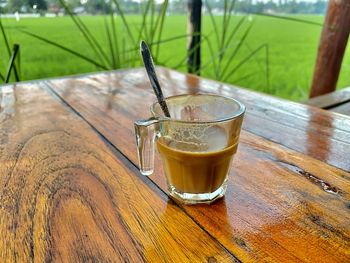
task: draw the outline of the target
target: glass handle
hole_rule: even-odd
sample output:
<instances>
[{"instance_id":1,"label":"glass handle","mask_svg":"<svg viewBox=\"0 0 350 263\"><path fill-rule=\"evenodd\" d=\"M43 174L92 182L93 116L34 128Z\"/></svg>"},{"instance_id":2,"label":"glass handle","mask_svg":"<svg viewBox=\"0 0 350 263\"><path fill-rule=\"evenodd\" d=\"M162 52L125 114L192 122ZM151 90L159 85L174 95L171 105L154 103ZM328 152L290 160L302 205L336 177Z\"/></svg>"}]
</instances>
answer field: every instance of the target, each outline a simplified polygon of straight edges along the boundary
<instances>
[{"instance_id":1,"label":"glass handle","mask_svg":"<svg viewBox=\"0 0 350 263\"><path fill-rule=\"evenodd\" d=\"M148 176L152 174L154 169L154 144L156 135L158 131L158 126L159 120L156 118L152 118L145 120L139 120L134 123L136 139L138 158L139 162L139 166L140 172L144 175Z\"/></svg>"}]
</instances>

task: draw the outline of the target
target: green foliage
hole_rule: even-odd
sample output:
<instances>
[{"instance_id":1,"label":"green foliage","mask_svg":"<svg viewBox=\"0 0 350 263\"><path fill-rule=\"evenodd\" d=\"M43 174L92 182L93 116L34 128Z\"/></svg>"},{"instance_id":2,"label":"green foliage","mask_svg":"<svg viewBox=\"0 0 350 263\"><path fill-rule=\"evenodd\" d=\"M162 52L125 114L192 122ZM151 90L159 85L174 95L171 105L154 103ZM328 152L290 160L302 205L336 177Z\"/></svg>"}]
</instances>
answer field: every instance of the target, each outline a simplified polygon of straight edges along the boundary
<instances>
[{"instance_id":1,"label":"green foliage","mask_svg":"<svg viewBox=\"0 0 350 263\"><path fill-rule=\"evenodd\" d=\"M12 12L16 12L20 10L23 5L25 5L25 0L9 0L8 4L9 6L10 11Z\"/></svg>"},{"instance_id":2,"label":"green foliage","mask_svg":"<svg viewBox=\"0 0 350 263\"><path fill-rule=\"evenodd\" d=\"M96 66L100 69L117 69L122 67L135 66L139 58L135 56L138 49L138 44L141 39L145 39L151 46L151 50L155 48L154 58L157 61L161 43L168 40L161 40L168 2L168 0L166 0L157 8L155 0L147 1L143 7L142 14L142 22L137 27L138 35L135 34L126 18L118 0L110 0L107 6L102 0L101 10L105 11L104 22L104 31L107 41L108 52L104 49L99 41L82 20L80 17L75 15L65 0L59 0L61 5L69 16L79 31L83 36L86 42L94 53L95 57L89 57L65 46L42 36L34 34L24 30L20 30L29 36L33 37L70 53ZM116 27L117 19L122 23L121 27ZM130 54L130 50L135 52Z\"/></svg>"},{"instance_id":3,"label":"green foliage","mask_svg":"<svg viewBox=\"0 0 350 263\"><path fill-rule=\"evenodd\" d=\"M202 66L201 70L205 69L211 64L214 69L215 79L226 82L231 76L236 76L236 72L247 63L251 61L259 52L264 51L265 57L265 66L258 69L262 69L265 76L266 82L265 91L269 91L269 61L268 44L262 43L257 47L252 50L242 58L238 56L242 49L247 45L246 40L250 33L254 23L254 21L249 21L248 17L244 15L235 23L231 23L231 21L234 16L235 5L239 2L235 0L228 1L228 0L221 1L224 8L221 21L218 20L216 16L214 16L212 6L210 5L208 0L206 0L205 4L208 11L215 38L206 37L207 43L211 58L207 63ZM243 79L250 77L257 73L249 73L248 75L238 78Z\"/></svg>"},{"instance_id":4,"label":"green foliage","mask_svg":"<svg viewBox=\"0 0 350 263\"><path fill-rule=\"evenodd\" d=\"M35 5L35 9L40 10L47 10L47 1L43 0L27 0L26 4L30 7L33 8Z\"/></svg>"},{"instance_id":5,"label":"green foliage","mask_svg":"<svg viewBox=\"0 0 350 263\"><path fill-rule=\"evenodd\" d=\"M324 14L327 4L327 0L318 0L314 2L302 1L284 1L282 0L278 2L274 1L264 1L240 0L236 2L236 12L242 13L259 13L263 12L274 13L305 14ZM14 12L18 11L25 12L30 12L35 11L32 6L37 5L36 10L42 11L53 5L58 3L58 0L8 0L8 5L4 8L9 12ZM82 1L78 0L65 0L65 2L69 7L73 9L77 7L83 8L87 12L90 14L101 14L105 11L104 7L106 2L108 10L108 0L104 2L99 0L86 0ZM141 1L119 0L119 4L124 14L138 14L147 1ZM173 14L186 13L186 1L182 0L172 0L169 4L169 11ZM225 0L206 0L216 12L224 12ZM0 2L5 0L0 0Z\"/></svg>"},{"instance_id":6,"label":"green foliage","mask_svg":"<svg viewBox=\"0 0 350 263\"><path fill-rule=\"evenodd\" d=\"M14 72L15 80L15 81L19 81L20 70L19 49L19 45L14 43L14 47L12 52L10 48L10 43L2 22L1 17L0 18L0 30L4 45L7 52L7 56L5 56L5 58L9 58L9 63L7 67L7 70L5 75L0 72L0 80L5 83L7 83L10 81L11 73Z\"/></svg>"},{"instance_id":7,"label":"green foliage","mask_svg":"<svg viewBox=\"0 0 350 263\"><path fill-rule=\"evenodd\" d=\"M253 13L259 13L263 12L276 13L301 14L324 14L327 6L327 0L318 0L314 2L306 1L298 1L292 0L288 1L282 0L278 1L261 1L243 0L239 0L236 4L236 12ZM225 2L227 0L206 0L213 8L223 11L224 10Z\"/></svg>"},{"instance_id":8,"label":"green foliage","mask_svg":"<svg viewBox=\"0 0 350 263\"><path fill-rule=\"evenodd\" d=\"M18 83L19 79L19 76L16 65L16 60L18 61L19 54L19 50L20 46L18 44L14 44L13 48L13 52L12 52L9 64L7 70L6 75L4 81L5 83L9 83L12 71L14 72L15 79Z\"/></svg>"},{"instance_id":9,"label":"green foliage","mask_svg":"<svg viewBox=\"0 0 350 263\"><path fill-rule=\"evenodd\" d=\"M281 19L277 20L273 17L236 15L230 18L228 29L230 33L240 22L242 24L236 34L235 39L228 47L233 50L242 38L249 25L253 23L249 33L226 74L228 83L270 93L280 97L296 100L306 99L309 90L319 39L323 17L319 16L290 16L294 19L311 21L313 24L300 23L296 21ZM102 65L96 65L77 56L73 56L63 49L59 49L41 40L34 39L18 30L23 30L35 34L67 48L95 61L97 57L75 24L70 17L59 17L55 18L32 18L22 19L18 22L14 19L3 19L2 21L10 43L10 52L13 42L21 43L21 79L26 80L52 77L97 71L103 69ZM110 34L111 38L117 39L118 46L113 46L115 59L110 51L110 46L105 27L105 20L110 21L110 16L84 16L79 17L100 44L110 62L115 61L117 65L124 61L128 64L124 67L141 66L138 48L133 47L127 39L126 30L120 17L114 17L114 27L118 29L116 35ZM172 67L179 65L178 70L186 72L186 60L186 16L166 16L160 40L159 52L156 63ZM203 66L201 76L216 79L216 71L211 59L220 55L216 53L218 47L211 16L204 14L202 27L205 38L202 50L202 56ZM125 19L128 21L132 35L137 39L144 19L141 15L125 15ZM338 87L348 86L350 82L349 69L350 54L348 50L344 59ZM3 52L0 61L0 72L4 75L8 66L9 58L3 38L0 33L0 48ZM255 55L246 63L238 68L233 75L228 73L255 50L259 49ZM223 16L214 16L218 26L223 24ZM155 55L158 42L158 38L153 40L152 51ZM222 66L226 64L229 57L224 55L222 61ZM266 73L269 74L270 86L266 82ZM266 71L266 60L268 56L269 72ZM147 25L147 32L150 32L150 21ZM120 61L117 62L116 54L120 54ZM113 24L108 23L111 33ZM265 43L269 48L260 47ZM265 55L268 50L269 56Z\"/></svg>"},{"instance_id":10,"label":"green foliage","mask_svg":"<svg viewBox=\"0 0 350 263\"><path fill-rule=\"evenodd\" d=\"M45 0L10 0L8 1L7 10L4 11L11 12L34 12L38 11L47 10L48 2Z\"/></svg>"}]
</instances>

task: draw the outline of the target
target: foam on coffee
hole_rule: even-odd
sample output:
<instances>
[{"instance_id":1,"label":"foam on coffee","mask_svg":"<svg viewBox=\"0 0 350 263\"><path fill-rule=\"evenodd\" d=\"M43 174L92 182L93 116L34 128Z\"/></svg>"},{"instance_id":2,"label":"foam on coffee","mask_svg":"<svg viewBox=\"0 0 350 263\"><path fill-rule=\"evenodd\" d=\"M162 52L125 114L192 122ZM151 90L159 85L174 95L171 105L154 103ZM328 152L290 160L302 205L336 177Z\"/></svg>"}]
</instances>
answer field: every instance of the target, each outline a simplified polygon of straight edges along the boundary
<instances>
[{"instance_id":1,"label":"foam on coffee","mask_svg":"<svg viewBox=\"0 0 350 263\"><path fill-rule=\"evenodd\" d=\"M225 131L221 128L216 126L205 126L201 125L196 128L186 129L186 127L178 129L172 129L169 133L169 135L162 138L163 143L169 147L173 148L177 150L195 152L209 152L221 150L227 147L227 135Z\"/></svg>"}]
</instances>

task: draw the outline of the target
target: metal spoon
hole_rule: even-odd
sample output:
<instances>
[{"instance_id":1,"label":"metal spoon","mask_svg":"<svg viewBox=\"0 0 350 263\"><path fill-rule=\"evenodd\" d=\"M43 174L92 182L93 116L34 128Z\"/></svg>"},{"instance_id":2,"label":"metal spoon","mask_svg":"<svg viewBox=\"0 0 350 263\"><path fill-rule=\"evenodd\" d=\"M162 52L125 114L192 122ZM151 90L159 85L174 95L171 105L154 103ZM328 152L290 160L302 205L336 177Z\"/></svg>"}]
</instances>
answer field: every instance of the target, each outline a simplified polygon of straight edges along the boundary
<instances>
[{"instance_id":1,"label":"metal spoon","mask_svg":"<svg viewBox=\"0 0 350 263\"><path fill-rule=\"evenodd\" d=\"M140 43L140 47L141 53L146 70L152 86L155 94L163 112L165 116L170 118L170 114L166 103L155 71L152 57L148 47L146 43L142 40Z\"/></svg>"}]
</instances>

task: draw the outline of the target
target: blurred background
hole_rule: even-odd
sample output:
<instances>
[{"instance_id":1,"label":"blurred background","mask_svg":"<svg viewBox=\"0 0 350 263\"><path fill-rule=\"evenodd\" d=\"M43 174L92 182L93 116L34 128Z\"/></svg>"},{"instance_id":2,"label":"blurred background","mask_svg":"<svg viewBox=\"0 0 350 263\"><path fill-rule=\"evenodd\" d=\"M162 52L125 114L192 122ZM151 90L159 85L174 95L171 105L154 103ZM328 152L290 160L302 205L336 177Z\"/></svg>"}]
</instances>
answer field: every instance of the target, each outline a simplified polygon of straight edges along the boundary
<instances>
[{"instance_id":1,"label":"blurred background","mask_svg":"<svg viewBox=\"0 0 350 263\"><path fill-rule=\"evenodd\" d=\"M150 46L156 63L185 72L187 71L187 22L188 16L187 1L177 0L162 1L154 0L147 1L89 0L0 0L0 82L4 82L4 77L15 43L19 44L20 50L15 63L20 81L38 79L106 70L141 66L138 44L140 39L145 39ZM201 65L199 72L202 76L296 101L302 101L307 99L310 88L320 35L327 6L327 0L254 0L203 0L202 12ZM349 53L347 49L344 60L337 89L350 85L349 62ZM9 82L17 81L14 73Z\"/></svg>"}]
</instances>

